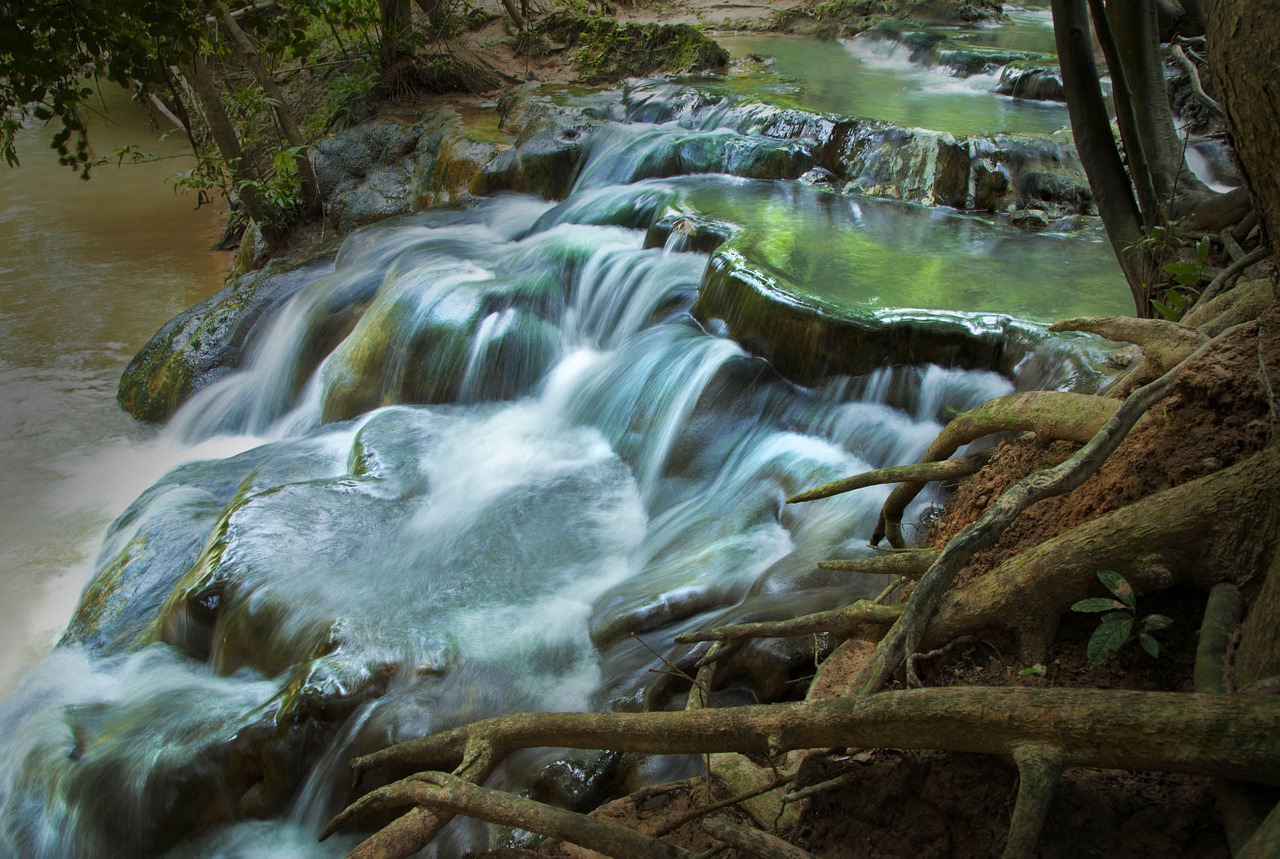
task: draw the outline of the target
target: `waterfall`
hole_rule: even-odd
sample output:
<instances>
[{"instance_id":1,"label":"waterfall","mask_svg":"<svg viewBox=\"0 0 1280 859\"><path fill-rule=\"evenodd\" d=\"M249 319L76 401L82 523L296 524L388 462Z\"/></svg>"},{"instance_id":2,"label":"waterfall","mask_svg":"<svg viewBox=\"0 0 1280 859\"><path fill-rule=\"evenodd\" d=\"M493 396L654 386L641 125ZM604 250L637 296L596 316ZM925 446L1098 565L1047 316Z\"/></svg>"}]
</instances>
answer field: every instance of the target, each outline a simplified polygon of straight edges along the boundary
<instances>
[{"instance_id":1,"label":"waterfall","mask_svg":"<svg viewBox=\"0 0 1280 859\"><path fill-rule=\"evenodd\" d=\"M111 525L91 583L61 645L0 707L0 852L21 856L234 855L237 849L338 856L353 842L307 843L345 800L345 763L355 754L478 718L516 711L632 707L653 687L651 648L678 659L675 634L777 605L823 608L880 591L881 578L818 575L817 559L860 554L888 488L879 487L807 505L785 505L790 494L851 473L917 459L950 414L1014 389L1018 375L910 362L802 385L692 312L714 259L691 235L659 224L705 214L743 227L734 258L786 277L839 283L870 270L854 304L875 305L896 259L877 259L871 232L900 235L906 218L923 238L947 229L953 243L978 245L972 231L926 214L873 214L812 189L744 177L801 166L794 144L734 130L655 122L605 126L590 139L571 197L557 204L514 193L399 218L357 231L302 287L251 330L239 364L189 399L165 431L166 445L223 439L240 452L176 467L138 498ZM500 777L518 785L555 754L515 764ZM485 836L475 826L459 825L445 854ZM973 336L1032 331L1012 324L973 325ZM932 499L926 492L907 515L915 518ZM784 232L785 215L807 231Z\"/></svg>"}]
</instances>

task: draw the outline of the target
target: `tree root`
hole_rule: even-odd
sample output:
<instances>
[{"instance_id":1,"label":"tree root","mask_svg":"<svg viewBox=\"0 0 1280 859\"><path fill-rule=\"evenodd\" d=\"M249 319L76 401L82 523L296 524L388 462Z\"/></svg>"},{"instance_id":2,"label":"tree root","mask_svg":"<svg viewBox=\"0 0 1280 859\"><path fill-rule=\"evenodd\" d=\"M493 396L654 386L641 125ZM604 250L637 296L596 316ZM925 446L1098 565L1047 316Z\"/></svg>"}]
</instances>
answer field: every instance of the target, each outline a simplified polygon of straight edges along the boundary
<instances>
[{"instance_id":1,"label":"tree root","mask_svg":"<svg viewBox=\"0 0 1280 859\"><path fill-rule=\"evenodd\" d=\"M831 633L841 638L868 624L885 626L892 623L901 615L902 607L881 605L868 600L860 600L847 607L809 614L787 620L737 624L676 635L676 643L685 644L709 641L722 642L758 638L776 638L823 633Z\"/></svg>"},{"instance_id":2,"label":"tree root","mask_svg":"<svg viewBox=\"0 0 1280 859\"><path fill-rule=\"evenodd\" d=\"M942 461L948 458L961 446L993 433L1005 431L1033 431L1046 440L1064 439L1084 443L1093 437L1119 406L1116 400L1096 396L1070 393L1037 391L997 397L956 417L944 427L921 459L921 463ZM927 481L912 480L900 484L890 495L883 506L871 543L876 545L886 538L895 549L906 546L901 531L902 516L907 506L925 486Z\"/></svg>"},{"instance_id":3,"label":"tree root","mask_svg":"<svg viewBox=\"0 0 1280 859\"><path fill-rule=\"evenodd\" d=\"M1049 327L1052 332L1074 331L1092 333L1114 341L1133 343L1141 348L1145 359L1157 371L1152 375L1158 375L1179 363L1210 338L1189 326L1164 320L1129 317L1081 317L1058 321Z\"/></svg>"},{"instance_id":4,"label":"tree root","mask_svg":"<svg viewBox=\"0 0 1280 859\"><path fill-rule=\"evenodd\" d=\"M915 482L929 482L943 480L952 480L972 475L982 468L990 458L990 453L984 452L955 459L945 459L935 462L925 462L879 469L828 483L806 491L787 499L787 503L802 503L822 499L850 491L888 483Z\"/></svg>"},{"instance_id":5,"label":"tree root","mask_svg":"<svg viewBox=\"0 0 1280 859\"><path fill-rule=\"evenodd\" d=\"M624 826L555 807L509 793L480 787L464 779L438 772L424 772L406 778L371 793L369 797L377 796L389 806L427 806L443 808L488 822L517 827L573 843L608 856L624 856L639 859L686 859L692 855L689 851L643 834Z\"/></svg>"},{"instance_id":6,"label":"tree root","mask_svg":"<svg viewBox=\"0 0 1280 859\"><path fill-rule=\"evenodd\" d=\"M885 574L917 579L925 573L940 554L940 550L930 549L902 549L875 556L856 559L833 559L816 562L819 569L874 574Z\"/></svg>"},{"instance_id":7,"label":"tree root","mask_svg":"<svg viewBox=\"0 0 1280 859\"><path fill-rule=\"evenodd\" d=\"M1063 770L1062 756L1054 746L1025 745L1014 750L1013 757L1019 772L1018 792L1008 838L1001 859L1033 859L1035 848L1057 784Z\"/></svg>"},{"instance_id":8,"label":"tree root","mask_svg":"<svg viewBox=\"0 0 1280 859\"><path fill-rule=\"evenodd\" d=\"M956 576L977 551L991 546L1026 508L1042 500L1072 491L1098 470L1147 410L1171 391L1182 367L1222 340L1242 329L1238 327L1229 330L1203 345L1190 356L1156 380L1132 392L1087 443L1068 459L1056 466L1029 474L1003 494L974 522L949 542L938 559L917 585L899 619L880 642L875 652L851 685L865 693L878 692L905 663L909 682L919 683L908 657L918 649L937 607ZM1115 401L1098 398L1085 398L1111 404ZM1023 600L1032 591L1020 591ZM1078 420L1067 425L1081 426Z\"/></svg>"},{"instance_id":9,"label":"tree root","mask_svg":"<svg viewBox=\"0 0 1280 859\"><path fill-rule=\"evenodd\" d=\"M641 713L526 713L494 718L406 742L355 760L357 772L381 771L391 774L451 769L463 761L468 748L479 742L491 744L497 760L523 748L546 747L601 749L648 754L777 753L797 749L838 747L928 749L1012 756L1017 748L1034 745L1059 749L1064 765L1193 773L1280 786L1280 708L1268 696L1214 695L1083 689L1066 690L1012 687L947 687L733 708ZM332 830L362 815L350 813L365 797L335 819ZM388 802L361 805L363 810L383 810Z\"/></svg>"},{"instance_id":10,"label":"tree root","mask_svg":"<svg viewBox=\"0 0 1280 859\"><path fill-rule=\"evenodd\" d=\"M1266 564L1278 545L1246 537L1254 525L1263 533L1276 534L1279 511L1274 510L1273 500L1280 492L1280 453L1273 446L1224 470L1160 492L1082 524L1040 544L1037 548L1008 559L988 574L944 594L922 643L929 647L981 629L1006 628L1017 640L1020 660L1027 664L1042 661L1055 632L1059 617L1074 601L1097 594L1096 571L1109 568L1123 574L1139 594L1182 584L1206 589L1229 576L1242 585L1266 575Z\"/></svg>"},{"instance_id":11,"label":"tree root","mask_svg":"<svg viewBox=\"0 0 1280 859\"><path fill-rule=\"evenodd\" d=\"M702 826L712 836L733 847L751 854L772 859L814 859L811 854L771 834L722 819L704 819Z\"/></svg>"}]
</instances>

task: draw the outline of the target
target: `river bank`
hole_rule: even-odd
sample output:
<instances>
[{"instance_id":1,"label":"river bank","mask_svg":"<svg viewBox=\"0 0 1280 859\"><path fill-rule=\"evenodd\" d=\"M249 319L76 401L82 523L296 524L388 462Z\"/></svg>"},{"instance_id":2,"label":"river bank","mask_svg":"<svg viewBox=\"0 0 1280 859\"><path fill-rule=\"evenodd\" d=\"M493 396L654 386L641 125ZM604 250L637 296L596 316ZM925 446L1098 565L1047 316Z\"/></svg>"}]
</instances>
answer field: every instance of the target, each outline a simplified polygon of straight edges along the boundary
<instances>
[{"instance_id":1,"label":"river bank","mask_svg":"<svg viewBox=\"0 0 1280 859\"><path fill-rule=\"evenodd\" d=\"M1047 332L1047 321L1070 299L1073 314L1115 312L1106 284L1115 279L1079 199L1034 197L1049 230L1034 234L1009 222L1031 199L1010 168L1001 206L965 205L976 168L995 154L949 132L910 132L935 155L928 171L911 164L893 180L849 156L869 125L723 92L725 78L590 92L524 86L499 100L429 105L356 127L317 157L343 243L247 276L170 324L129 370L123 399L182 443L221 438L245 454L183 466L147 490L111 527L94 581L54 659L69 683L34 678L0 731L24 772L6 772L5 838L64 846L126 837L132 850L202 856L264 847L335 856L353 843L308 844L344 800L350 756L481 716L523 709L669 709L688 697L678 678L654 679L664 662L687 671L703 651L673 642L682 631L827 607L881 590L881 576L851 583L813 568L819 558L858 555L885 492L799 508L781 502L802 488L855 471L914 460L952 414L1014 389L1102 387L1101 342ZM990 855L1007 823L1014 777L1008 765L964 757L852 751L812 759L811 782L863 768L871 787L832 793L809 806L798 842L818 855ZM1052 848L1222 852L1204 783L1179 778L1133 781L1103 776L1057 810ZM654 783L698 771L697 761L550 754L509 767L497 779L582 808L631 789L632 820L680 808L699 788L653 788ZM716 681L722 703L801 698L824 640L744 647ZM940 661L929 680L1037 684L977 647ZM1162 605L1180 623L1155 688L1182 688L1193 616ZM1081 657L1075 629L1042 682L1096 686L1098 675L1072 672ZM512 835L460 825L442 841L442 856L476 850ZM390 139L399 158L352 166L343 153ZM965 152L965 177L939 181L938 152ZM1026 274L999 275L1001 263L1033 271L1042 291L1025 305ZM171 749L133 781L139 746ZM41 798L43 817L11 812L17 796ZM1102 827L1114 793L1142 794ZM1098 289L1069 289L1093 265ZM118 817L147 821L139 832L116 832ZM901 145L904 134L872 123L870 132ZM911 509L914 522L936 517L931 500ZM46 736L35 726L50 718L69 735ZM1156 459L1170 438L1142 442Z\"/></svg>"}]
</instances>

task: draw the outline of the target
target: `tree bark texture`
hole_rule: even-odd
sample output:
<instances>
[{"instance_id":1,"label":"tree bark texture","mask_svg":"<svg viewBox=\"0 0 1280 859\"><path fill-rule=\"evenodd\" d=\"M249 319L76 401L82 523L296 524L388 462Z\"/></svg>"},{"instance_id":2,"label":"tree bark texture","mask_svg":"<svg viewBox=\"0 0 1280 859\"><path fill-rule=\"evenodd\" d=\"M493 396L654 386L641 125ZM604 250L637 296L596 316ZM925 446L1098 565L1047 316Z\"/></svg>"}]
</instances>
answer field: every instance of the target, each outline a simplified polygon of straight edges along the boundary
<instances>
[{"instance_id":1,"label":"tree bark texture","mask_svg":"<svg viewBox=\"0 0 1280 859\"><path fill-rule=\"evenodd\" d=\"M1274 244L1280 225L1280 165L1277 161L1277 146L1280 142L1280 45L1280 5L1270 0L1218 0L1212 6L1209 17L1208 46L1211 72L1245 179L1270 241Z\"/></svg>"},{"instance_id":2,"label":"tree bark texture","mask_svg":"<svg viewBox=\"0 0 1280 859\"><path fill-rule=\"evenodd\" d=\"M1274 445L1247 459L1206 477L1155 494L1083 524L1001 564L996 570L944 595L923 642L932 647L981 628L1005 628L1017 636L1024 659L1037 662L1054 635L1059 615L1077 600L1096 594L1096 571L1109 568L1123 574L1139 594L1181 583L1208 589L1220 581L1233 580L1242 586L1261 581L1280 547L1280 513L1274 500L1280 496L1280 455ZM1260 641L1259 652L1274 652L1275 620L1280 602L1271 611L1254 609L1258 637L1272 636L1272 645ZM1280 601L1280 577L1268 577L1267 585Z\"/></svg>"},{"instance_id":3,"label":"tree bark texture","mask_svg":"<svg viewBox=\"0 0 1280 859\"><path fill-rule=\"evenodd\" d=\"M382 771L394 777L427 770L447 771L457 766L476 737L491 742L497 759L523 748L560 747L658 754L700 754L731 751L772 754L798 749L840 747L930 749L1012 756L1019 747L1034 746L1056 749L1063 765L1193 773L1280 785L1280 703L1268 697L1082 689L984 688L947 687L734 708L635 713L529 713L498 717L407 742L356 760L357 772Z\"/></svg>"},{"instance_id":4,"label":"tree bark texture","mask_svg":"<svg viewBox=\"0 0 1280 859\"><path fill-rule=\"evenodd\" d=\"M1055 39L1074 141L1110 241L1130 288L1138 315L1151 316L1144 284L1140 243L1144 236L1140 213L1111 131L1110 118L1098 82L1098 73L1093 53L1089 19L1085 0L1052 0Z\"/></svg>"}]
</instances>

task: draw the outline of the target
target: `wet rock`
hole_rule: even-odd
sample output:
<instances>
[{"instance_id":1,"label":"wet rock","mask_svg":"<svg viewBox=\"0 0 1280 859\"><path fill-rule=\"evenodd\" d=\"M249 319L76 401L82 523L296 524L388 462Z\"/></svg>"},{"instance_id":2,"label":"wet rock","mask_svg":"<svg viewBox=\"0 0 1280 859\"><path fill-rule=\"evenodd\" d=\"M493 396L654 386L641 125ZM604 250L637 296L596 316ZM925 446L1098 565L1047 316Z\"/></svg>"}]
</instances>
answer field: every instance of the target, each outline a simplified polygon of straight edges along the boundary
<instances>
[{"instance_id":1,"label":"wet rock","mask_svg":"<svg viewBox=\"0 0 1280 859\"><path fill-rule=\"evenodd\" d=\"M195 563L210 532L246 474L271 454L266 446L231 459L187 465L174 470L136 499L108 529L97 570L87 587L59 645L79 644L105 656L131 652L154 642L154 621L179 580ZM203 607L210 610L210 600L207 595Z\"/></svg>"},{"instance_id":2,"label":"wet rock","mask_svg":"<svg viewBox=\"0 0 1280 859\"><path fill-rule=\"evenodd\" d=\"M734 235L737 230L732 224L697 215L673 214L661 218L648 229L644 244L645 248L669 247L675 250L710 253Z\"/></svg>"},{"instance_id":3,"label":"wet rock","mask_svg":"<svg viewBox=\"0 0 1280 859\"><path fill-rule=\"evenodd\" d=\"M829 182L847 193L894 199L926 206L943 205L966 210L1002 211L1011 203L1022 209L1034 202L1055 217L1092 212L1092 195L1069 134L974 135L960 138L948 133L900 127L887 122L814 113L728 97L710 100L686 87L651 81L632 86L623 105L623 118L631 120L675 121L693 130L712 122L720 129L732 128L744 135L789 141L810 152L812 169L822 169Z\"/></svg>"},{"instance_id":4,"label":"wet rock","mask_svg":"<svg viewBox=\"0 0 1280 859\"><path fill-rule=\"evenodd\" d=\"M1049 227L1049 219L1044 211L1035 209L1024 209L1012 211L1009 215L1009 223L1021 229L1033 232L1043 231Z\"/></svg>"},{"instance_id":5,"label":"wet rock","mask_svg":"<svg viewBox=\"0 0 1280 859\"><path fill-rule=\"evenodd\" d=\"M516 145L499 151L480 171L474 180L473 187L477 194L489 194L503 190L535 194L545 199L558 200L567 196L580 158L581 146L586 130L583 126L549 122L526 128Z\"/></svg>"},{"instance_id":6,"label":"wet rock","mask_svg":"<svg viewBox=\"0 0 1280 859\"><path fill-rule=\"evenodd\" d=\"M389 217L411 212L425 200L430 201L440 192L451 199L464 184L457 184L466 171L440 169L439 161L464 139L459 116L453 111L443 107L413 120L380 119L350 129L323 141L315 148L313 158L328 218L334 229L342 232Z\"/></svg>"},{"instance_id":7,"label":"wet rock","mask_svg":"<svg viewBox=\"0 0 1280 859\"><path fill-rule=\"evenodd\" d=\"M1055 67L1043 67L1012 64L1004 68L994 91L998 94L1016 98L1043 101L1065 102L1065 96L1062 84L1060 71Z\"/></svg>"},{"instance_id":8,"label":"wet rock","mask_svg":"<svg viewBox=\"0 0 1280 859\"><path fill-rule=\"evenodd\" d=\"M333 269L331 250L305 262L279 262L249 274L166 323L132 359L122 375L116 398L126 412L143 421L158 422L166 420L196 391L203 388L241 364L245 347L259 322L312 280Z\"/></svg>"},{"instance_id":9,"label":"wet rock","mask_svg":"<svg viewBox=\"0 0 1280 859\"><path fill-rule=\"evenodd\" d=\"M1022 354L1010 355L1004 317L936 311L895 311L853 312L824 302L753 266L730 246L713 255L692 313L706 327L726 333L748 350L769 360L781 374L805 386L837 374L860 375L886 365L931 363L949 367L1001 369L1007 372Z\"/></svg>"}]
</instances>

